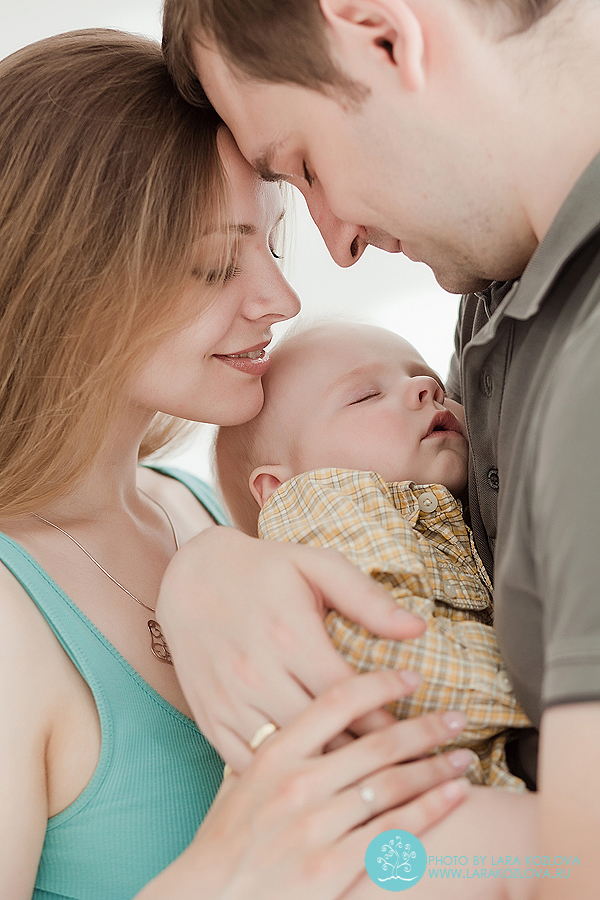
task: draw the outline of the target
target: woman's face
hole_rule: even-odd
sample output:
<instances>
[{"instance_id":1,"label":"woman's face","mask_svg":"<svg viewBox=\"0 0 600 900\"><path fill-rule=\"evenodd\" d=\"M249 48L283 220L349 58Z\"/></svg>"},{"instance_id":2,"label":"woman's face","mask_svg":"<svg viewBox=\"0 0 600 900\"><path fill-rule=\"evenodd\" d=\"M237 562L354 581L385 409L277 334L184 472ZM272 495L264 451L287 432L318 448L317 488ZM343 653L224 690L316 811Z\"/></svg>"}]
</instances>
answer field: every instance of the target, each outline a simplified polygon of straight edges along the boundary
<instances>
[{"instance_id":1,"label":"woman's face","mask_svg":"<svg viewBox=\"0 0 600 900\"><path fill-rule=\"evenodd\" d=\"M236 424L254 417L263 405L261 377L269 366L269 357L264 351L271 338L271 325L295 316L300 308L298 297L283 277L274 254L275 229L283 213L281 193L277 185L262 182L239 152L228 130L224 128L218 134L218 146L230 183L230 204L227 226L239 235L239 254L229 268L226 281L206 309L206 277L219 266L211 247L211 235L198 244L198 273L191 275L183 300L190 306L196 297L201 311L191 323L164 341L140 370L133 384L132 399L135 405L152 413L158 411L188 419L219 424Z\"/></svg>"}]
</instances>

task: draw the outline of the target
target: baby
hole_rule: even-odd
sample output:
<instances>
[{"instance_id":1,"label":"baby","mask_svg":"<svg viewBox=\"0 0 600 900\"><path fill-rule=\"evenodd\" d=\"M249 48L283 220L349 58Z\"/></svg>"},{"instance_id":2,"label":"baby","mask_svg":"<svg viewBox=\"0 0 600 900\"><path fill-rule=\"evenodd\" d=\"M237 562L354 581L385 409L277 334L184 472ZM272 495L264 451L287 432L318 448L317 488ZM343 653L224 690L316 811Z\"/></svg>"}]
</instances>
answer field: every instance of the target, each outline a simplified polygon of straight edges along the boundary
<instances>
[{"instance_id":1,"label":"baby","mask_svg":"<svg viewBox=\"0 0 600 900\"><path fill-rule=\"evenodd\" d=\"M272 364L263 379L265 402L261 413L247 424L219 429L216 442L216 471L224 498L236 524L247 533L269 540L298 542L336 549L390 591L399 604L427 621L425 634L408 642L383 639L330 610L326 623L336 647L356 669L411 668L424 679L418 691L394 704L393 713L402 718L440 709L459 708L469 720L454 746L470 747L478 756L467 773L473 783L524 790L524 783L508 771L504 747L512 729L530 725L514 696L493 632L491 585L462 514L460 499L467 482L468 445L461 405L447 398L441 381L412 346L396 334L378 327L344 323L313 326L282 340L272 353Z\"/></svg>"}]
</instances>

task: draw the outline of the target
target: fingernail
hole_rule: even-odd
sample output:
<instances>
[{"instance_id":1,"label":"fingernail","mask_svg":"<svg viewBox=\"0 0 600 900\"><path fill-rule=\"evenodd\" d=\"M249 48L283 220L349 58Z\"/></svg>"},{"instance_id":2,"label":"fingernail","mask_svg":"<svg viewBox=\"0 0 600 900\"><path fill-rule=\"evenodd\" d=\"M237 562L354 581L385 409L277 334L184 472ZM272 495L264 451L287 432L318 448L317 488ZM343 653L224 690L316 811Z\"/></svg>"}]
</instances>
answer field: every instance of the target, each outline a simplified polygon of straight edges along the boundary
<instances>
[{"instance_id":1,"label":"fingernail","mask_svg":"<svg viewBox=\"0 0 600 900\"><path fill-rule=\"evenodd\" d=\"M447 727L453 732L457 732L463 729L466 723L466 717L461 713L457 711L451 711L443 714L443 720Z\"/></svg>"},{"instance_id":2,"label":"fingernail","mask_svg":"<svg viewBox=\"0 0 600 900\"><path fill-rule=\"evenodd\" d=\"M445 798L449 800L454 800L465 795L467 783L465 779L458 779L449 782L443 786L442 793Z\"/></svg>"},{"instance_id":3,"label":"fingernail","mask_svg":"<svg viewBox=\"0 0 600 900\"><path fill-rule=\"evenodd\" d=\"M420 617L400 607L396 607L393 611L393 616L400 619L404 619L408 621L414 621L419 619Z\"/></svg>"},{"instance_id":4,"label":"fingernail","mask_svg":"<svg viewBox=\"0 0 600 900\"><path fill-rule=\"evenodd\" d=\"M459 749L452 752L447 755L447 759L454 768L458 770L464 770L472 763L475 757L473 753L466 749Z\"/></svg>"},{"instance_id":5,"label":"fingernail","mask_svg":"<svg viewBox=\"0 0 600 900\"><path fill-rule=\"evenodd\" d=\"M413 690L420 684L422 680L420 675L416 673L411 671L406 670L398 673L401 680L404 684L409 690Z\"/></svg>"}]
</instances>

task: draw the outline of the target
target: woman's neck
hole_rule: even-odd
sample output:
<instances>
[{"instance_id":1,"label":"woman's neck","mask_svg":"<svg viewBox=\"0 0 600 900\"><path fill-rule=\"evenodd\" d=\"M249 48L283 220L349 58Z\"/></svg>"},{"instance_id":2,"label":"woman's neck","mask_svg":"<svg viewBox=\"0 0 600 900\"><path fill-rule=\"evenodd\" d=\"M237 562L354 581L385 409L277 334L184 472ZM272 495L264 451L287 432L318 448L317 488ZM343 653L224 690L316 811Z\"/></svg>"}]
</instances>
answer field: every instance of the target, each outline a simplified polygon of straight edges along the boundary
<instances>
[{"instance_id":1,"label":"woman's neck","mask_svg":"<svg viewBox=\"0 0 600 900\"><path fill-rule=\"evenodd\" d=\"M103 447L94 461L92 466L81 480L67 489L62 495L35 512L53 521L59 519L64 523L82 521L90 522L105 518L108 512L119 512L134 514L140 503L136 485L139 446L152 420L152 416L134 411L128 415L124 414L107 429L107 436Z\"/></svg>"}]
</instances>

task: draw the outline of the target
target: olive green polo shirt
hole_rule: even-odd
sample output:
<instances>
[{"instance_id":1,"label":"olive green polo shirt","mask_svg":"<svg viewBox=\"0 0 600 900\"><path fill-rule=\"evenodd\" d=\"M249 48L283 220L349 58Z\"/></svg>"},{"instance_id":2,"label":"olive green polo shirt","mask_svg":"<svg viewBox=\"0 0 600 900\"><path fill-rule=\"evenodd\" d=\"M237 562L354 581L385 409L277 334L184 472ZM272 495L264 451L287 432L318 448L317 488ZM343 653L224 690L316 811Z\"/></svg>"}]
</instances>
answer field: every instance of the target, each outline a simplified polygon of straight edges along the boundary
<instances>
[{"instance_id":1,"label":"olive green polo shirt","mask_svg":"<svg viewBox=\"0 0 600 900\"><path fill-rule=\"evenodd\" d=\"M520 280L514 284L492 285L485 293L463 297L457 330L457 353L449 381L450 391L465 404L471 449L469 498L473 529L479 551L490 573L495 570L495 623L498 639L516 694L534 724L539 725L544 708L556 704L600 699L600 155L591 163L570 194ZM537 748L531 734L524 733L518 741L516 754L530 780L535 781Z\"/></svg>"}]
</instances>

